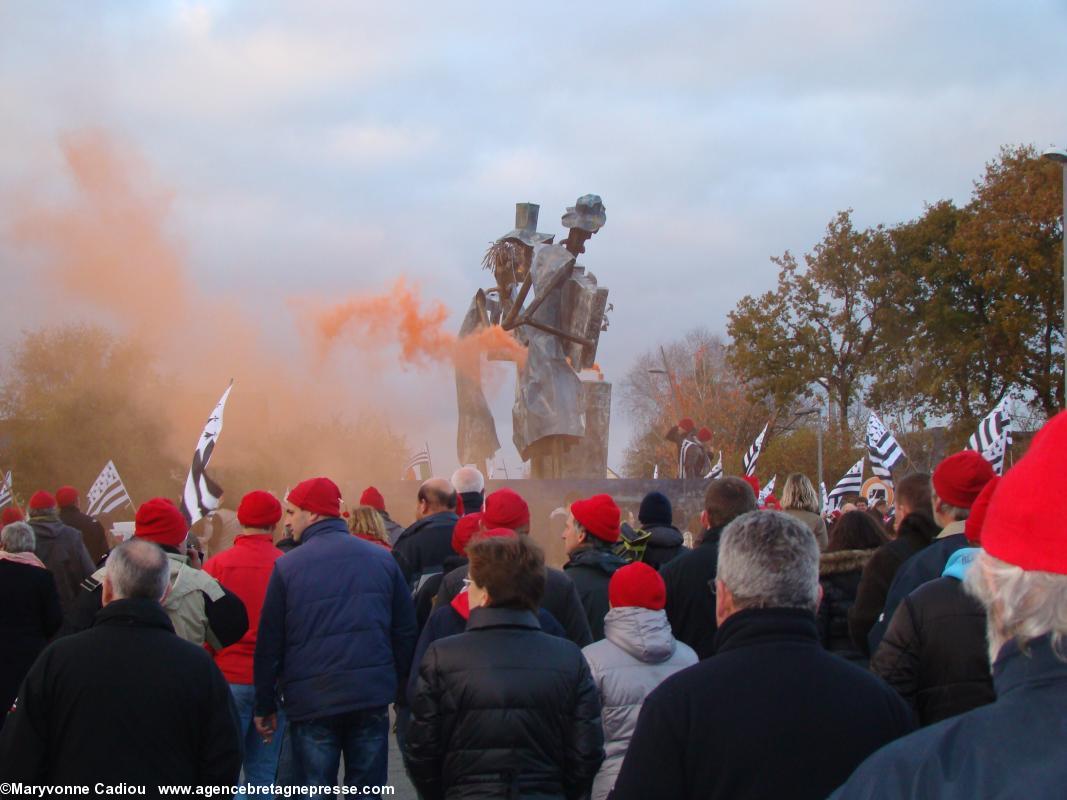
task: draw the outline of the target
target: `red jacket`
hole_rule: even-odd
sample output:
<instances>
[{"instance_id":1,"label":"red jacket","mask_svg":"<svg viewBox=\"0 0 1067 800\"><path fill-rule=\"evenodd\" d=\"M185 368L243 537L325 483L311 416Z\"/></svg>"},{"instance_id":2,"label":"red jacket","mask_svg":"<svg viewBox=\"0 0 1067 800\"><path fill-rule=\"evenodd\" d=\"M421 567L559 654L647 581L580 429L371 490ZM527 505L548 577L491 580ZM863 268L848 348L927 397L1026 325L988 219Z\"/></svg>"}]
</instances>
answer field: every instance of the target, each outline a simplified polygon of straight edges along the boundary
<instances>
[{"instance_id":1,"label":"red jacket","mask_svg":"<svg viewBox=\"0 0 1067 800\"><path fill-rule=\"evenodd\" d=\"M274 562L284 554L273 545L271 534L237 536L232 547L208 559L203 569L240 598L246 607L249 623L247 632L238 642L213 654L216 662L228 682L236 684L253 684L253 657L261 612L269 579L273 570Z\"/></svg>"}]
</instances>

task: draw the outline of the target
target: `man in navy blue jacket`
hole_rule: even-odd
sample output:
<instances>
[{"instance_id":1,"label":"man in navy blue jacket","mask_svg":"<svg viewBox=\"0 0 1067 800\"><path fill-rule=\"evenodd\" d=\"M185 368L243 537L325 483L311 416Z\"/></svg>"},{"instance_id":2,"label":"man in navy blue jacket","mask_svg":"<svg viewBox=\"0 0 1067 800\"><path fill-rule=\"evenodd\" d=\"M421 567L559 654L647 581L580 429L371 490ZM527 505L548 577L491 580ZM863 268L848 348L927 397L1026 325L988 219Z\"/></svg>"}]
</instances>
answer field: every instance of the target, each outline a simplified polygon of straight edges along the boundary
<instances>
[{"instance_id":1,"label":"man in navy blue jacket","mask_svg":"<svg viewBox=\"0 0 1067 800\"><path fill-rule=\"evenodd\" d=\"M296 782L305 786L334 785L342 751L345 758L345 783L350 786L387 784L388 707L404 688L415 642L416 626L411 594L399 567L387 550L351 535L340 515L340 490L330 479L321 477L304 481L291 490L286 501L286 529L300 545L276 561L267 589L258 631L254 661L257 730L268 740L275 734L277 698L281 694L290 729Z\"/></svg>"}]
</instances>

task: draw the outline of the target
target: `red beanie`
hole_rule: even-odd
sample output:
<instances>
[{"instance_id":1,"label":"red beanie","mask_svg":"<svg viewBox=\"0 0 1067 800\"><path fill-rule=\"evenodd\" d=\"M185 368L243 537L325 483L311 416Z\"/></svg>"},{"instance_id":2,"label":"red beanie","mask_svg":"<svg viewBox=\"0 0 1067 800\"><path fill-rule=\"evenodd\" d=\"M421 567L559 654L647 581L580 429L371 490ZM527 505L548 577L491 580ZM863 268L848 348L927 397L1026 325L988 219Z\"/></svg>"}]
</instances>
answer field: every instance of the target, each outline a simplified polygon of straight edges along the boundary
<instances>
[{"instance_id":1,"label":"red beanie","mask_svg":"<svg viewBox=\"0 0 1067 800\"><path fill-rule=\"evenodd\" d=\"M530 521L530 512L526 501L516 492L508 488L502 488L488 495L485 500L483 516L485 527L489 529L494 528L508 528L513 530L529 525Z\"/></svg>"},{"instance_id":2,"label":"red beanie","mask_svg":"<svg viewBox=\"0 0 1067 800\"><path fill-rule=\"evenodd\" d=\"M702 442L709 442L712 437L712 432L707 427L703 427L698 431L697 436L698 440Z\"/></svg>"},{"instance_id":3,"label":"red beanie","mask_svg":"<svg viewBox=\"0 0 1067 800\"><path fill-rule=\"evenodd\" d=\"M781 505L779 501L771 491L764 500L763 509L781 510Z\"/></svg>"},{"instance_id":4,"label":"red beanie","mask_svg":"<svg viewBox=\"0 0 1067 800\"><path fill-rule=\"evenodd\" d=\"M477 512L462 517L457 521L453 529L451 544L453 550L459 555L464 555L467 546L474 535L480 530L483 516L481 512Z\"/></svg>"},{"instance_id":5,"label":"red beanie","mask_svg":"<svg viewBox=\"0 0 1067 800\"><path fill-rule=\"evenodd\" d=\"M620 524L621 514L620 510L612 498L606 494L599 494L584 500L580 500L573 503L570 508L574 517L588 533L606 542L613 543L618 541L620 534Z\"/></svg>"},{"instance_id":6,"label":"red beanie","mask_svg":"<svg viewBox=\"0 0 1067 800\"><path fill-rule=\"evenodd\" d=\"M56 490L55 498L58 506L62 507L73 506L78 502L79 496L77 490L71 486L63 486Z\"/></svg>"},{"instance_id":7,"label":"red beanie","mask_svg":"<svg viewBox=\"0 0 1067 800\"><path fill-rule=\"evenodd\" d=\"M30 498L28 506L31 511L56 507L56 501L54 496L47 492L43 491L37 491Z\"/></svg>"},{"instance_id":8,"label":"red beanie","mask_svg":"<svg viewBox=\"0 0 1067 800\"><path fill-rule=\"evenodd\" d=\"M300 483L289 492L287 501L303 510L324 516L333 517L341 517L341 494L337 485L327 477L318 477L305 480Z\"/></svg>"},{"instance_id":9,"label":"red beanie","mask_svg":"<svg viewBox=\"0 0 1067 800\"><path fill-rule=\"evenodd\" d=\"M981 533L993 494L1000 481L999 477L994 476L982 489L971 508L970 513L965 523L965 534L968 541L975 546L981 545Z\"/></svg>"},{"instance_id":10,"label":"red beanie","mask_svg":"<svg viewBox=\"0 0 1067 800\"><path fill-rule=\"evenodd\" d=\"M135 517L135 536L162 545L176 547L186 540L188 533L188 524L182 513L172 501L166 498L154 498L140 505Z\"/></svg>"},{"instance_id":11,"label":"red beanie","mask_svg":"<svg viewBox=\"0 0 1067 800\"><path fill-rule=\"evenodd\" d=\"M280 502L270 493L262 490L255 490L245 495L242 499L237 510L237 519L244 528L257 528L264 529L271 528L278 523L282 514Z\"/></svg>"},{"instance_id":12,"label":"red beanie","mask_svg":"<svg viewBox=\"0 0 1067 800\"><path fill-rule=\"evenodd\" d=\"M373 485L364 490L360 497L359 504L370 506L382 513L386 511L384 498L380 492Z\"/></svg>"},{"instance_id":13,"label":"red beanie","mask_svg":"<svg viewBox=\"0 0 1067 800\"><path fill-rule=\"evenodd\" d=\"M14 522L24 520L25 518L20 508L16 505L12 504L4 508L2 512L0 512L0 524L5 526Z\"/></svg>"},{"instance_id":14,"label":"red beanie","mask_svg":"<svg viewBox=\"0 0 1067 800\"><path fill-rule=\"evenodd\" d=\"M1040 571L1067 575L1067 516L1049 512L1049 499L1059 491L1067 461L1067 412L1061 412L1043 426L1033 440L1025 456L1003 476L991 499L981 531L981 545L989 555L1028 571Z\"/></svg>"},{"instance_id":15,"label":"red beanie","mask_svg":"<svg viewBox=\"0 0 1067 800\"><path fill-rule=\"evenodd\" d=\"M475 533L473 540L479 540L489 538L494 538L501 537L505 538L509 537L513 537L517 535L515 531L508 528L499 527L491 529L483 530Z\"/></svg>"},{"instance_id":16,"label":"red beanie","mask_svg":"<svg viewBox=\"0 0 1067 800\"><path fill-rule=\"evenodd\" d=\"M759 479L755 476L745 475L740 478L749 484L753 491L754 495L758 500L761 489Z\"/></svg>"},{"instance_id":17,"label":"red beanie","mask_svg":"<svg viewBox=\"0 0 1067 800\"><path fill-rule=\"evenodd\" d=\"M666 591L664 580L654 568L642 562L636 562L618 569L611 578L608 589L610 606L615 607L638 607L653 610L661 610L665 607Z\"/></svg>"},{"instance_id":18,"label":"red beanie","mask_svg":"<svg viewBox=\"0 0 1067 800\"><path fill-rule=\"evenodd\" d=\"M933 489L939 498L952 506L969 509L973 504L986 483L994 477L993 469L987 461L977 452L970 450L964 450L945 458L939 463L932 476Z\"/></svg>"},{"instance_id":19,"label":"red beanie","mask_svg":"<svg viewBox=\"0 0 1067 800\"><path fill-rule=\"evenodd\" d=\"M692 430L695 426L693 420L689 418L684 418L678 422L678 427L684 432L688 432Z\"/></svg>"}]
</instances>

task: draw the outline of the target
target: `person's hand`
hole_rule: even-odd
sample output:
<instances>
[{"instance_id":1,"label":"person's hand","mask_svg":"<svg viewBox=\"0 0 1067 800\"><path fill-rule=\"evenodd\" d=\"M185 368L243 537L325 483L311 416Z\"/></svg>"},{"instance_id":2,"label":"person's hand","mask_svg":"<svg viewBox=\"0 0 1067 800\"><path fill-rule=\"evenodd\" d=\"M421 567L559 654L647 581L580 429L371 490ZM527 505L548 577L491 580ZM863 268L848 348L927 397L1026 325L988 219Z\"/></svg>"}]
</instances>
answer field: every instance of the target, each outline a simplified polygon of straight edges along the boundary
<instances>
[{"instance_id":1,"label":"person's hand","mask_svg":"<svg viewBox=\"0 0 1067 800\"><path fill-rule=\"evenodd\" d=\"M264 744L270 743L277 728L277 717L276 712L265 716L254 716L254 724L257 732L261 737Z\"/></svg>"}]
</instances>

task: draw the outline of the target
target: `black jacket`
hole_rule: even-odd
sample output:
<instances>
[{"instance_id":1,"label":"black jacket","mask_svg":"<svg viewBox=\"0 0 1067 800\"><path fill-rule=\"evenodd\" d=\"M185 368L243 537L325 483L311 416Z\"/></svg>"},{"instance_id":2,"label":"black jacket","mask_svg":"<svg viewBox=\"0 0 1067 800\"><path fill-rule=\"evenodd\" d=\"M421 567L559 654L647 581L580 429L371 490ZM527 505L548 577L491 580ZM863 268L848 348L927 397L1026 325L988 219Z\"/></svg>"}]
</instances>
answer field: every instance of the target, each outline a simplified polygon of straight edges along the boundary
<instances>
[{"instance_id":1,"label":"black jacket","mask_svg":"<svg viewBox=\"0 0 1067 800\"><path fill-rule=\"evenodd\" d=\"M717 632L713 657L668 678L646 698L615 786L614 800L776 798L823 800L868 754L913 729L910 711L898 695L875 676L825 651L819 644L812 613L795 609L748 609L733 614Z\"/></svg>"},{"instance_id":2,"label":"black jacket","mask_svg":"<svg viewBox=\"0 0 1067 800\"><path fill-rule=\"evenodd\" d=\"M563 571L550 567L546 567L545 591L541 606L552 614L563 627L569 640L581 647L585 647L593 641L586 615L574 583ZM445 574L436 598L434 608L440 608L448 605L463 588L463 581L468 575L468 565L465 564Z\"/></svg>"},{"instance_id":3,"label":"black jacket","mask_svg":"<svg viewBox=\"0 0 1067 800\"><path fill-rule=\"evenodd\" d=\"M871 669L893 686L916 711L921 725L928 725L995 701L986 640L986 613L978 601L966 594L960 581L952 577L942 577L921 586L909 595L898 607L883 639L871 660Z\"/></svg>"},{"instance_id":4,"label":"black jacket","mask_svg":"<svg viewBox=\"0 0 1067 800\"><path fill-rule=\"evenodd\" d=\"M584 546L573 551L563 568L568 577L573 581L585 612L592 636L593 642L604 638L604 618L610 608L608 597L608 586L615 571L626 565L625 561L611 550L610 545L601 544L598 539L595 544Z\"/></svg>"},{"instance_id":5,"label":"black jacket","mask_svg":"<svg viewBox=\"0 0 1067 800\"><path fill-rule=\"evenodd\" d=\"M236 713L226 681L206 650L176 637L166 614L158 603L145 600L117 600L100 611L91 630L56 641L43 652L29 672L0 738L0 780L51 784L130 784L147 786L150 797L161 784L234 785L241 769L241 750Z\"/></svg>"},{"instance_id":6,"label":"black jacket","mask_svg":"<svg viewBox=\"0 0 1067 800\"><path fill-rule=\"evenodd\" d=\"M913 555L931 543L939 531L937 524L927 515L922 513L912 513L902 521L897 537L879 547L863 569L854 604L848 613L849 631L854 647L865 656L870 656L868 636L884 607L889 588L900 566Z\"/></svg>"},{"instance_id":7,"label":"black jacket","mask_svg":"<svg viewBox=\"0 0 1067 800\"><path fill-rule=\"evenodd\" d=\"M101 560L109 551L108 541L102 524L94 518L84 513L74 505L59 508L59 518L65 524L76 529L81 533L83 542L93 563L98 565Z\"/></svg>"},{"instance_id":8,"label":"black jacket","mask_svg":"<svg viewBox=\"0 0 1067 800\"><path fill-rule=\"evenodd\" d=\"M717 569L718 547L723 527L717 527L704 532L701 542L690 551L671 561L660 570L666 585L666 610L675 638L691 646L702 660L711 655L716 631L714 581Z\"/></svg>"},{"instance_id":9,"label":"black jacket","mask_svg":"<svg viewBox=\"0 0 1067 800\"><path fill-rule=\"evenodd\" d=\"M848 614L854 603L863 567L873 555L874 550L845 550L823 553L820 558L820 584L823 590L823 597L818 610L817 619L820 640L826 649L866 668L867 658L853 646L849 633Z\"/></svg>"},{"instance_id":10,"label":"black jacket","mask_svg":"<svg viewBox=\"0 0 1067 800\"><path fill-rule=\"evenodd\" d=\"M405 578L414 593L418 589L421 581L436 573L440 573L445 559L455 554L451 542L453 529L458 518L454 512L446 511L433 514L416 521L399 536L394 544L392 552L398 563Z\"/></svg>"},{"instance_id":11,"label":"black jacket","mask_svg":"<svg viewBox=\"0 0 1067 800\"><path fill-rule=\"evenodd\" d=\"M47 569L0 559L0 641L3 651L0 661L0 727L24 677L38 655L61 624L62 618L56 586L52 575Z\"/></svg>"},{"instance_id":12,"label":"black jacket","mask_svg":"<svg viewBox=\"0 0 1067 800\"><path fill-rule=\"evenodd\" d=\"M421 632L429 617L436 607L436 598L445 575L460 567L466 566L468 559L453 553L444 560L441 572L427 577L414 595L414 600L417 628Z\"/></svg>"},{"instance_id":13,"label":"black jacket","mask_svg":"<svg viewBox=\"0 0 1067 800\"><path fill-rule=\"evenodd\" d=\"M90 558L79 531L61 522L57 516L38 516L30 518L29 522L34 531L36 541L35 554L53 574L64 613L73 602L78 593L79 586L83 580L93 573L95 568Z\"/></svg>"},{"instance_id":14,"label":"black jacket","mask_svg":"<svg viewBox=\"0 0 1067 800\"><path fill-rule=\"evenodd\" d=\"M923 584L940 577L950 556L957 550L966 547L968 543L963 532L938 538L904 562L896 573L888 591L884 608L868 636L868 641L871 654L876 650L899 604L913 591Z\"/></svg>"},{"instance_id":15,"label":"black jacket","mask_svg":"<svg viewBox=\"0 0 1067 800\"><path fill-rule=\"evenodd\" d=\"M541 632L536 616L528 611L499 608L472 609L466 633L437 640L427 650L420 667L407 737L407 769L424 800L475 798L578 798L589 791L604 756L599 697L586 661L575 643Z\"/></svg>"},{"instance_id":16,"label":"black jacket","mask_svg":"<svg viewBox=\"0 0 1067 800\"><path fill-rule=\"evenodd\" d=\"M685 551L683 534L672 525L641 526L641 530L650 535L646 544L642 561L658 570L665 564ZM630 539L641 534L625 523L622 526L622 538Z\"/></svg>"}]
</instances>

